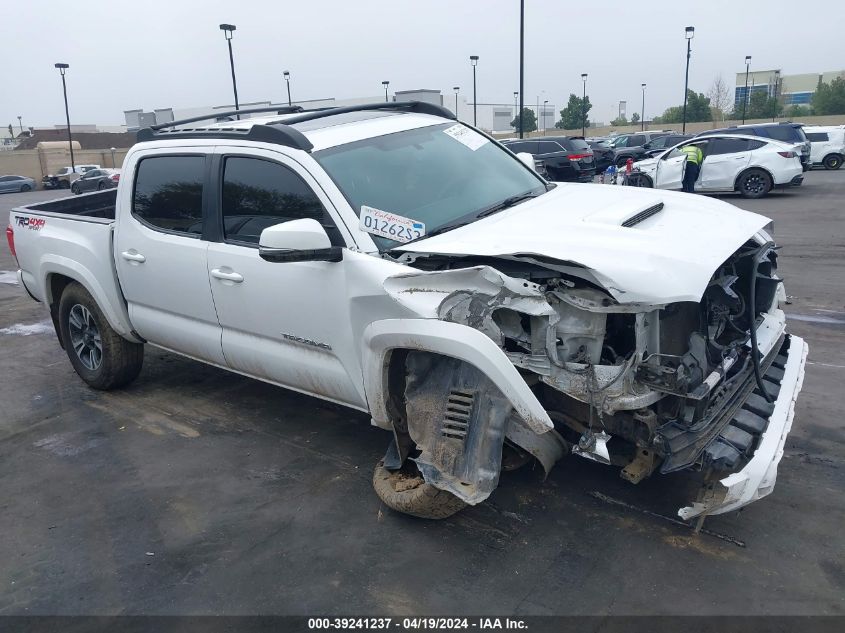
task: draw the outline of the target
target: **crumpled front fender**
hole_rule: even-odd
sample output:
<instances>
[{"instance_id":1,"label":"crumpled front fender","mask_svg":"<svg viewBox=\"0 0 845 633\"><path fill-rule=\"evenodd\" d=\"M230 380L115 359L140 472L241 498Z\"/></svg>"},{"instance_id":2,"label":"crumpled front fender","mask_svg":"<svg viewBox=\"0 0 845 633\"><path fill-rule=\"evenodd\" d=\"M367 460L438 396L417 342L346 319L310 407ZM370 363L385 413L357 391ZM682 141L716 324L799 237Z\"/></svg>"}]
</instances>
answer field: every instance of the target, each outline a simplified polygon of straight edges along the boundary
<instances>
[{"instance_id":1,"label":"crumpled front fender","mask_svg":"<svg viewBox=\"0 0 845 633\"><path fill-rule=\"evenodd\" d=\"M363 338L363 352L364 386L373 424L389 431L392 427L387 408L387 368L391 352L395 349L426 351L458 359L475 367L491 381L513 408L517 416L535 433L543 433L553 428L553 423L543 407L517 370L504 353L491 339L479 331L464 325L431 319L390 319L373 322L366 328Z\"/></svg>"}]
</instances>

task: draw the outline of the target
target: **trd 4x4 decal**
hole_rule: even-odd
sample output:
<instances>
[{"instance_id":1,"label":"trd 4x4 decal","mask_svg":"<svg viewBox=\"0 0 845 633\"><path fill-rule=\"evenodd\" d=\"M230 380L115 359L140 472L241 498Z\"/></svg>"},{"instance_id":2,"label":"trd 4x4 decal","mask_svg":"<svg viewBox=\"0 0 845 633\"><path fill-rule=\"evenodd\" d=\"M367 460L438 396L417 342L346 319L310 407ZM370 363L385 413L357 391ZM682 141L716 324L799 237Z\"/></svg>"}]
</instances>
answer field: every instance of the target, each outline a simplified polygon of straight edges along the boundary
<instances>
[{"instance_id":1,"label":"trd 4x4 decal","mask_svg":"<svg viewBox=\"0 0 845 633\"><path fill-rule=\"evenodd\" d=\"M25 227L29 228L30 230L34 230L38 231L42 229L46 223L46 219L42 218L32 218L17 216L16 221L18 226Z\"/></svg>"}]
</instances>

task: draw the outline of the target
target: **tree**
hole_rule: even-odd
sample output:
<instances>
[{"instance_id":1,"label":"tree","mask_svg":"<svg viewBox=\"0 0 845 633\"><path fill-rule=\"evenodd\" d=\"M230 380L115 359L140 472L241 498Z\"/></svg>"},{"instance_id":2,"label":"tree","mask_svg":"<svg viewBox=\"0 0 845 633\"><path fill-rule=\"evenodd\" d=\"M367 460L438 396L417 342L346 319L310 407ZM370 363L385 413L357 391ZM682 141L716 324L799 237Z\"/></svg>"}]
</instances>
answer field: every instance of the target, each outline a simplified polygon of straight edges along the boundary
<instances>
[{"instance_id":1,"label":"tree","mask_svg":"<svg viewBox=\"0 0 845 633\"><path fill-rule=\"evenodd\" d=\"M525 133L528 133L537 130L537 122L535 112L529 108L525 107L523 109L523 117L525 128ZM516 117L511 123L511 127L513 127L517 133L520 131L520 124L519 117Z\"/></svg>"},{"instance_id":2,"label":"tree","mask_svg":"<svg viewBox=\"0 0 845 633\"><path fill-rule=\"evenodd\" d=\"M686 122L699 122L711 120L710 103L710 99L701 93L696 93L692 90L688 90L687 97L687 105ZM655 118L654 123L681 123L683 120L683 105L678 106L673 106L665 110L659 121Z\"/></svg>"},{"instance_id":3,"label":"tree","mask_svg":"<svg viewBox=\"0 0 845 633\"><path fill-rule=\"evenodd\" d=\"M634 112L631 117L631 124L635 124L640 122L640 117L639 113L635 112Z\"/></svg>"},{"instance_id":4,"label":"tree","mask_svg":"<svg viewBox=\"0 0 845 633\"><path fill-rule=\"evenodd\" d=\"M798 105L796 104L791 106L786 111L785 109L784 115L788 118L792 119L799 118L807 116L812 116L814 112L812 107L805 105Z\"/></svg>"},{"instance_id":5,"label":"tree","mask_svg":"<svg viewBox=\"0 0 845 633\"><path fill-rule=\"evenodd\" d=\"M746 118L749 119L757 119L774 118L780 113L782 106L775 97L770 97L765 91L756 91L751 93L748 104Z\"/></svg>"},{"instance_id":6,"label":"tree","mask_svg":"<svg viewBox=\"0 0 845 633\"><path fill-rule=\"evenodd\" d=\"M555 123L555 128L562 129L572 130L590 126L587 116L592 106L588 96L584 99L578 97L574 94L570 94L568 104L560 113L561 119Z\"/></svg>"},{"instance_id":7,"label":"tree","mask_svg":"<svg viewBox=\"0 0 845 633\"><path fill-rule=\"evenodd\" d=\"M729 87L720 74L713 81L707 95L710 101L712 122L723 121L734 103L734 98Z\"/></svg>"},{"instance_id":8,"label":"tree","mask_svg":"<svg viewBox=\"0 0 845 633\"><path fill-rule=\"evenodd\" d=\"M839 77L829 83L820 83L812 99L812 104L814 112L819 115L845 114L845 79Z\"/></svg>"},{"instance_id":9,"label":"tree","mask_svg":"<svg viewBox=\"0 0 845 633\"><path fill-rule=\"evenodd\" d=\"M624 115L620 115L615 119L611 122L611 126L619 127L620 126L624 126L628 124L628 122L625 116Z\"/></svg>"}]
</instances>

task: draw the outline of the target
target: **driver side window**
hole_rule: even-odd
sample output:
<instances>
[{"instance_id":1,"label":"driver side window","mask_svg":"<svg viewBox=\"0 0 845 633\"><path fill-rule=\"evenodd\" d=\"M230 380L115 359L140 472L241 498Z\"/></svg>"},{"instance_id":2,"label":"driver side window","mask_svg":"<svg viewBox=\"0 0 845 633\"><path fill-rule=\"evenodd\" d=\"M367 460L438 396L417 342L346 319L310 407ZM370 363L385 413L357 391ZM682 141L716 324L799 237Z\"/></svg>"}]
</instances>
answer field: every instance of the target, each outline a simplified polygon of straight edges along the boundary
<instances>
[{"instance_id":1,"label":"driver side window","mask_svg":"<svg viewBox=\"0 0 845 633\"><path fill-rule=\"evenodd\" d=\"M224 165L222 191L222 213L224 238L228 241L243 242L257 245L262 230L273 225L297 219L314 219L321 223L328 233L333 245L345 245L336 227L317 196L302 178L286 166L267 160L245 157L226 157Z\"/></svg>"}]
</instances>

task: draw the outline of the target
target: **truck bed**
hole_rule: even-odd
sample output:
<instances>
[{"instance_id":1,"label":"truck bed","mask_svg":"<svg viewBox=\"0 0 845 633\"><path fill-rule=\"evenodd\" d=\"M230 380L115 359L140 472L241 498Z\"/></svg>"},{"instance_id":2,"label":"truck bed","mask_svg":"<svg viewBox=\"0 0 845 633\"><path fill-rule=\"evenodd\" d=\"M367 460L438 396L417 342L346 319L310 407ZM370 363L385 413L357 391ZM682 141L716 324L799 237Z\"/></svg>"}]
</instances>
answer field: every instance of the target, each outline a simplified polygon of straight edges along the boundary
<instances>
[{"instance_id":1,"label":"truck bed","mask_svg":"<svg viewBox=\"0 0 845 633\"><path fill-rule=\"evenodd\" d=\"M68 197L41 203L18 207L16 211L38 215L57 216L73 220L75 215L81 218L92 219L96 218L105 221L111 221L115 220L117 188L81 195Z\"/></svg>"}]
</instances>

